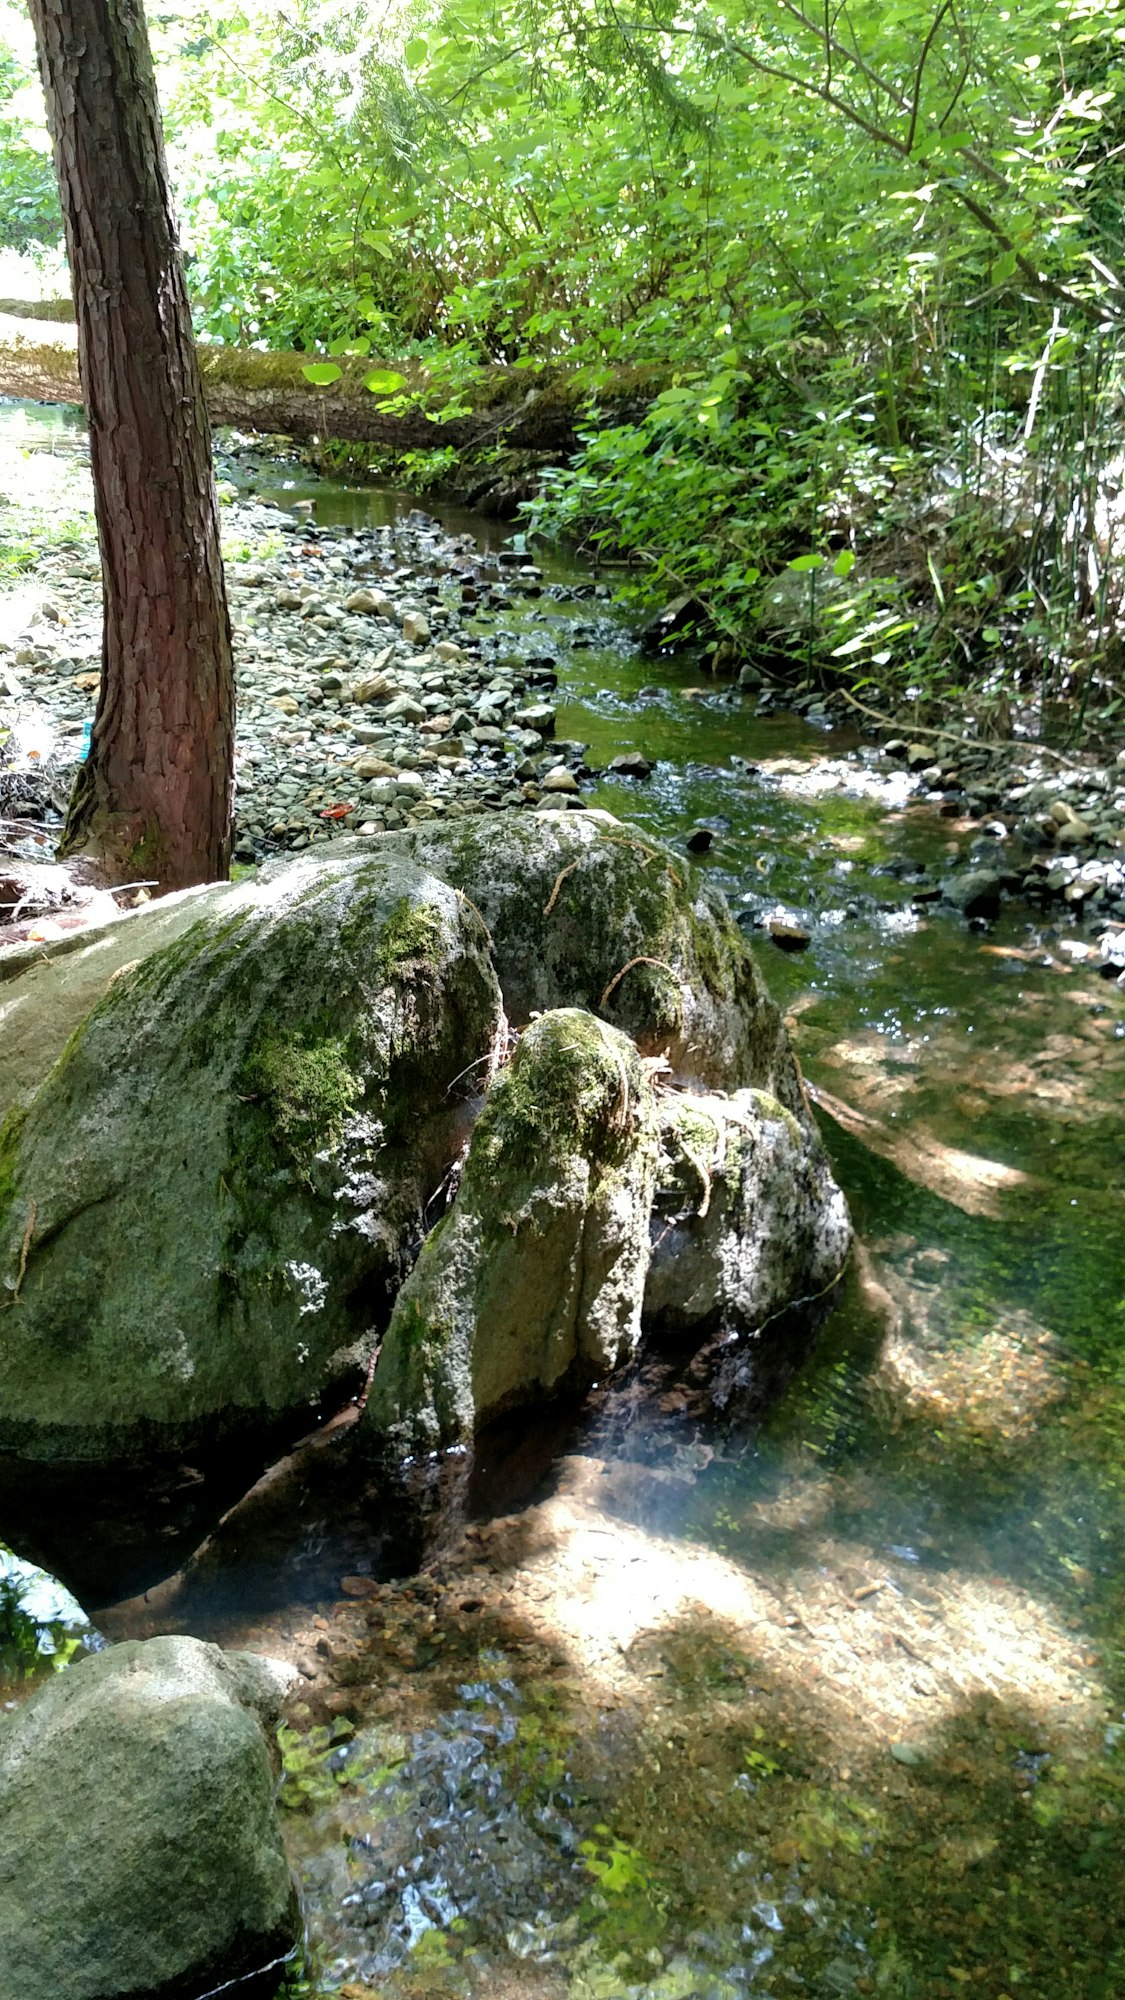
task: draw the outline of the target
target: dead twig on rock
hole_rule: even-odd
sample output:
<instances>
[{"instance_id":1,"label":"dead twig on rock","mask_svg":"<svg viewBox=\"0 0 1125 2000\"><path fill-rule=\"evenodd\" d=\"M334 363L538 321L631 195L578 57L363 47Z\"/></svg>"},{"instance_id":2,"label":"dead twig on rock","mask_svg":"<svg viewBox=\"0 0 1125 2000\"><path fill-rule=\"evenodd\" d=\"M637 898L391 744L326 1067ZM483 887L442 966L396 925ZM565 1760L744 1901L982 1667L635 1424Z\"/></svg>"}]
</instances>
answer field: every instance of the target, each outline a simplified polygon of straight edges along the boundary
<instances>
[{"instance_id":1,"label":"dead twig on rock","mask_svg":"<svg viewBox=\"0 0 1125 2000\"><path fill-rule=\"evenodd\" d=\"M562 885L566 878L581 866L581 860L576 860L565 867L559 872L548 900L543 911L544 917L550 916L557 902Z\"/></svg>"},{"instance_id":2,"label":"dead twig on rock","mask_svg":"<svg viewBox=\"0 0 1125 2000\"><path fill-rule=\"evenodd\" d=\"M675 970L663 960L645 955L638 955L627 962L611 979L604 990L598 1003L600 1008L604 1008L613 992L629 971L641 964L649 965L665 971L680 988L681 982Z\"/></svg>"},{"instance_id":3,"label":"dead twig on rock","mask_svg":"<svg viewBox=\"0 0 1125 2000\"><path fill-rule=\"evenodd\" d=\"M5 1303L8 1308L18 1303L19 1297L26 1271L30 1249L34 1234L37 1214L37 1203L33 1197L29 1203L28 1218L22 1241L15 1284L11 1298Z\"/></svg>"}]
</instances>

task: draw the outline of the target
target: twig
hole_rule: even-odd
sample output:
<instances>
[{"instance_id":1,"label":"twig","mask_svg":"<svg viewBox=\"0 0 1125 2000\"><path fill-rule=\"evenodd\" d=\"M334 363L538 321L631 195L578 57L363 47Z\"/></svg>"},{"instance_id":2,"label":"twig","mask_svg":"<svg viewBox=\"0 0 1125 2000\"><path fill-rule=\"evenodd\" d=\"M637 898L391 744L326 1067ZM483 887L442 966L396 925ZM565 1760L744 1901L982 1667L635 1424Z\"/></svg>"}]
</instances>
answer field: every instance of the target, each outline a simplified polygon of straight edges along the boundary
<instances>
[{"instance_id":1,"label":"twig","mask_svg":"<svg viewBox=\"0 0 1125 2000\"><path fill-rule=\"evenodd\" d=\"M493 942L490 928L476 904L463 890L459 889L456 892L461 901L466 904L478 918L485 932L489 945Z\"/></svg>"},{"instance_id":2,"label":"twig","mask_svg":"<svg viewBox=\"0 0 1125 2000\"><path fill-rule=\"evenodd\" d=\"M601 995L598 1006L604 1008L613 992L627 973L637 965L646 964L662 969L680 986L681 982L674 969L663 960L645 955L638 955L626 963L612 978Z\"/></svg>"},{"instance_id":3,"label":"twig","mask_svg":"<svg viewBox=\"0 0 1125 2000\"><path fill-rule=\"evenodd\" d=\"M18 1301L27 1266L31 1243L33 1238L37 1214L37 1203L33 1197L29 1203L28 1219L22 1241L15 1285L10 1299L5 1304L13 1307Z\"/></svg>"},{"instance_id":4,"label":"twig","mask_svg":"<svg viewBox=\"0 0 1125 2000\"><path fill-rule=\"evenodd\" d=\"M1031 753L1051 757L1071 769L1080 770L1085 767L1080 762L1051 747L1033 740L1025 742L1014 738L997 739L991 744L980 739L951 736L946 728L905 722L900 723L860 701L844 688L836 690L849 705L887 729L902 728L917 736L935 736L954 747L972 750L985 750L1006 747L1025 753Z\"/></svg>"},{"instance_id":5,"label":"twig","mask_svg":"<svg viewBox=\"0 0 1125 2000\"><path fill-rule=\"evenodd\" d=\"M546 918L552 913L560 893L561 887L565 879L581 866L581 861L577 859L562 869L556 879L548 901L544 908L543 914Z\"/></svg>"}]
</instances>

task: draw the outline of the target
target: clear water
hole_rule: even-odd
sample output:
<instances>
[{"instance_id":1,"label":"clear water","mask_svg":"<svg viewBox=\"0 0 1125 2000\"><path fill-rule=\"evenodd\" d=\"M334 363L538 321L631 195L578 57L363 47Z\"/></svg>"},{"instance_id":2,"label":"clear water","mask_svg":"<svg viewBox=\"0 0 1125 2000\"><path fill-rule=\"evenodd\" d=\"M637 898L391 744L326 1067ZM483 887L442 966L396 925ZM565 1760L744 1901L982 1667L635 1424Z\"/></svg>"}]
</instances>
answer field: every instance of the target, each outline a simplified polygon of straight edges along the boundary
<instances>
[{"instance_id":1,"label":"clear water","mask_svg":"<svg viewBox=\"0 0 1125 2000\"><path fill-rule=\"evenodd\" d=\"M716 835L705 859L749 923L776 908L807 925L807 951L758 947L785 1008L864 1247L813 1347L775 1398L733 1393L722 1409L676 1359L658 1358L558 1435L526 1511L505 1498L517 1552L491 1569L520 1612L497 1610L482 1641L471 1613L440 1600L437 1641L410 1639L406 1669L376 1621L343 1714L288 1740L283 1804L310 1920L310 1951L293 1993L486 1993L670 2000L803 1994L1113 2000L1125 1992L1125 1240L1121 1136L1125 1035L1119 994L1060 954L1056 929L1014 904L987 933L913 904L970 836L922 807L867 798L857 746L786 717L765 718L688 667L645 659L603 602L544 596L512 612L561 662L559 735L585 742L591 767L634 747L656 762L648 782L601 777L596 800L680 845L701 821ZM186 1627L230 1639L337 1615L339 1575L363 1567L364 1521L309 1481L292 1520L238 1538L176 1602ZM548 1607L572 1549L605 1550L578 1578L607 1577L607 1632L620 1620L626 1685L563 1624L551 1642L524 1624L518 1578L533 1572ZM322 486L295 469L260 468L255 481L267 497L316 497L320 522L395 524L409 499ZM408 1633L431 1630L434 1603L422 1588L394 1613ZM550 1518L556 1554L537 1570L532 1527ZM566 1512L567 1494L594 1481L598 1504ZM826 753L841 760L831 789L815 777ZM557 562L546 581L585 581L576 565ZM744 1368L771 1380L764 1342Z\"/></svg>"}]
</instances>

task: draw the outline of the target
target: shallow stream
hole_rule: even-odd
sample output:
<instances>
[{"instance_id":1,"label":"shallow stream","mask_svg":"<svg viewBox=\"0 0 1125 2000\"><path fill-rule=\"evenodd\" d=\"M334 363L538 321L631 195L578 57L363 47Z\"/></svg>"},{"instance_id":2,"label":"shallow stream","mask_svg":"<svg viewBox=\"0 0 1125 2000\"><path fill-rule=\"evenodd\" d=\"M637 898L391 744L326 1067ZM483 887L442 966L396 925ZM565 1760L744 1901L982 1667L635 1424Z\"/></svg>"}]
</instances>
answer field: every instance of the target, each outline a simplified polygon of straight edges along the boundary
<instances>
[{"instance_id":1,"label":"shallow stream","mask_svg":"<svg viewBox=\"0 0 1125 2000\"><path fill-rule=\"evenodd\" d=\"M1125 1018L1117 989L1066 956L1065 936L1016 903L980 930L917 901L969 830L873 783L859 744L753 706L674 661L650 659L576 566L558 562L509 621L541 634L560 665L558 735L583 742L592 768L635 748L656 766L648 780L600 778L593 799L681 847L701 824L715 837L700 861L727 889L785 1009L863 1245L820 1327L775 1326L747 1349L692 1359L658 1354L579 1412L489 1454L430 1535L422 1577L384 1586L362 1506L337 1504L331 1477L298 1479L291 1505L252 1512L175 1602L181 1629L331 1660L334 1687L312 1693L288 1743L283 1798L311 1936L293 1993L568 1995L575 2000L738 2000L763 1995L1118 1999L1125 1990L1125 1211L1122 1186ZM262 498L315 498L319 523L392 524L410 500L333 487L263 462L253 475ZM759 927L774 912L808 931L808 948L782 952ZM115 1637L148 1629L140 1602L105 1621ZM447 526L497 541L495 527L443 513Z\"/></svg>"}]
</instances>

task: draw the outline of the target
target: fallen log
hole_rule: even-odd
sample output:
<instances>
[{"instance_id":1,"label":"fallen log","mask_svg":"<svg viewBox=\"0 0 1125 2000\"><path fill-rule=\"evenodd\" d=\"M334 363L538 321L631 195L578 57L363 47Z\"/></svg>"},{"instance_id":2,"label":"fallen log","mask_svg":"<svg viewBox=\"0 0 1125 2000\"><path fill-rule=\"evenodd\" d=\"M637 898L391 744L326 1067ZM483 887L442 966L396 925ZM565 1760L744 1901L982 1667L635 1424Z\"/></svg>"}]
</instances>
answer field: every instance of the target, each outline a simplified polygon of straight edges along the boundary
<instances>
[{"instance_id":1,"label":"fallen log","mask_svg":"<svg viewBox=\"0 0 1125 2000\"><path fill-rule=\"evenodd\" d=\"M578 431L595 401L603 421L626 422L639 419L663 383L662 370L635 368L593 371L546 366L516 370L500 366L482 367L454 390L417 362L384 363L368 358L342 356L334 363L341 375L328 386L313 386L304 372L316 359L306 354L246 350L203 344L198 348L211 423L256 433L377 445L395 451L449 447L465 455L495 443L509 449L561 454L576 449ZM74 326L0 313L0 395L81 405ZM369 390L364 381L376 369L402 377L404 386L391 396Z\"/></svg>"}]
</instances>

